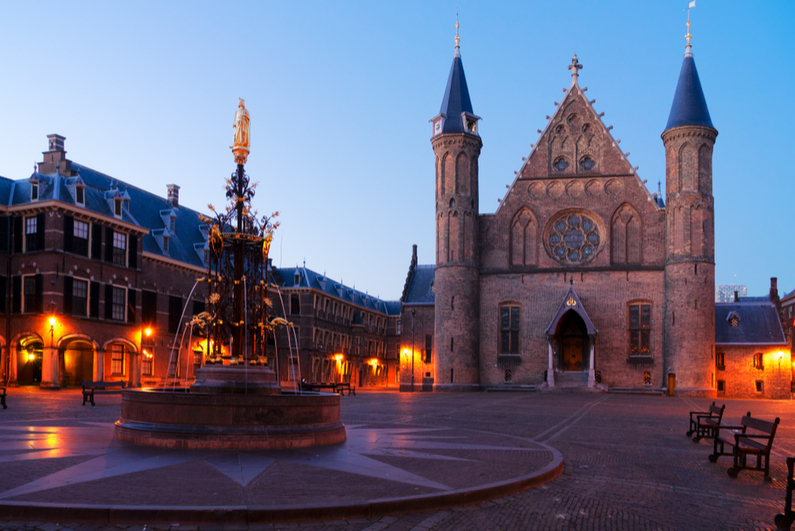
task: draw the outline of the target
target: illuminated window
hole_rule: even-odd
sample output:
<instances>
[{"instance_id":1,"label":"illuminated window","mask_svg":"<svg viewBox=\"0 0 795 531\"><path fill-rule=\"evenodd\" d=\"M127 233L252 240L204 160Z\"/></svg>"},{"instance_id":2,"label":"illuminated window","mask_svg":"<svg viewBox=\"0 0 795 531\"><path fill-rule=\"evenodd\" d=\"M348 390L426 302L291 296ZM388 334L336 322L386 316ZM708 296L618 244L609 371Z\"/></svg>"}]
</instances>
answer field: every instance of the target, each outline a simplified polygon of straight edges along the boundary
<instances>
[{"instance_id":1,"label":"illuminated window","mask_svg":"<svg viewBox=\"0 0 795 531\"><path fill-rule=\"evenodd\" d=\"M148 348L143 350L142 357L142 363L141 368L143 376L152 376L153 372L153 351Z\"/></svg>"},{"instance_id":2,"label":"illuminated window","mask_svg":"<svg viewBox=\"0 0 795 531\"><path fill-rule=\"evenodd\" d=\"M113 263L124 266L126 266L126 259L127 255L126 251L127 247L127 235L123 233L113 232L113 244L112 259Z\"/></svg>"},{"instance_id":3,"label":"illuminated window","mask_svg":"<svg viewBox=\"0 0 795 531\"><path fill-rule=\"evenodd\" d=\"M518 306L504 306L500 308L500 352L504 354L519 354L520 309Z\"/></svg>"},{"instance_id":4,"label":"illuminated window","mask_svg":"<svg viewBox=\"0 0 795 531\"><path fill-rule=\"evenodd\" d=\"M760 370L764 370L763 359L763 353L755 353L753 357L753 365L755 369Z\"/></svg>"},{"instance_id":5,"label":"illuminated window","mask_svg":"<svg viewBox=\"0 0 795 531\"><path fill-rule=\"evenodd\" d=\"M650 373L651 372L648 371L644 372L643 384L646 385L651 385L651 378Z\"/></svg>"},{"instance_id":6,"label":"illuminated window","mask_svg":"<svg viewBox=\"0 0 795 531\"><path fill-rule=\"evenodd\" d=\"M629 306L629 339L630 337L629 352L629 356L650 356L650 321L651 305L647 304L635 304Z\"/></svg>"},{"instance_id":7,"label":"illuminated window","mask_svg":"<svg viewBox=\"0 0 795 531\"><path fill-rule=\"evenodd\" d=\"M719 352L717 353L716 354L716 368L721 371L725 370L725 355L723 352Z\"/></svg>"},{"instance_id":8,"label":"illuminated window","mask_svg":"<svg viewBox=\"0 0 795 531\"><path fill-rule=\"evenodd\" d=\"M120 344L113 344L111 347L111 375L124 375L125 365L125 352L124 345Z\"/></svg>"}]
</instances>

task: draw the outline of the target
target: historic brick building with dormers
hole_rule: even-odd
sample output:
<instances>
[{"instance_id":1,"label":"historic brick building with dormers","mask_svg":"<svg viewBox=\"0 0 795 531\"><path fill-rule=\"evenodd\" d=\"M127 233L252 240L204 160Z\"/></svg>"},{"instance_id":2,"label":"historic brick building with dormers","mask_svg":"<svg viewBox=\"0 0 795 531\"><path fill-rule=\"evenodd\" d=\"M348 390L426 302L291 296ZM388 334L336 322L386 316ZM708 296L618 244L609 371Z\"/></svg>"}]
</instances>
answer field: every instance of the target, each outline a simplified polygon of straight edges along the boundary
<instances>
[{"instance_id":1,"label":"historic brick building with dormers","mask_svg":"<svg viewBox=\"0 0 795 531\"><path fill-rule=\"evenodd\" d=\"M522 165L495 214L479 214L478 161L482 145L457 43L440 113L431 120L436 182L436 266L418 266L415 248L403 297L403 322L422 328L414 342L413 374L410 355L401 360L401 388L407 390L421 382L422 388L439 391L528 386L660 390L673 373L678 394L714 396L718 393L714 261L714 226L712 154L718 132L712 124L692 53L688 42L668 121L662 133L662 148L666 158L666 196L651 194L585 94L579 82L581 66L576 55L569 66L572 84ZM790 397L778 379L763 392L754 393L756 373L738 376L731 387L720 386L721 395ZM790 367L790 352L773 327L761 334L748 332L737 340L753 342L764 335ZM742 310L749 324L768 310L748 307ZM723 384L728 366L721 366ZM724 345L733 352L740 346Z\"/></svg>"},{"instance_id":2,"label":"historic brick building with dormers","mask_svg":"<svg viewBox=\"0 0 795 531\"><path fill-rule=\"evenodd\" d=\"M123 381L129 386L185 385L191 383L195 369L203 365L206 345L198 328L189 325L193 316L205 310L205 289L199 279L207 275L207 232L200 213L179 204L179 186L168 184L164 198L66 159L65 137L48 135L48 148L34 173L28 179L14 180L0 177L0 292L4 297L0 310L0 386L35 385L49 390L80 385L82 381ZM291 360L308 381L328 382L345 379L361 386L396 386L399 303L386 302L330 280L302 267L280 271L269 264L273 313L295 324L298 351L291 357L285 332L268 346L269 364L275 368L278 353L282 379L289 382Z\"/></svg>"}]
</instances>

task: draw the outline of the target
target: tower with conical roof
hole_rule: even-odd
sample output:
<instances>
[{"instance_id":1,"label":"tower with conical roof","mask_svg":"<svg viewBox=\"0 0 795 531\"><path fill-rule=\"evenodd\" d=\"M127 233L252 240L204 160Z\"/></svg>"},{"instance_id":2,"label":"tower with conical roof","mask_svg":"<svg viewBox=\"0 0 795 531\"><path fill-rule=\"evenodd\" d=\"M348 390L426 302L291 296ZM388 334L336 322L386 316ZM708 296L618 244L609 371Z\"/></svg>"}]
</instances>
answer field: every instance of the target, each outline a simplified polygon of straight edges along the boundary
<instances>
[{"instance_id":1,"label":"tower with conical roof","mask_svg":"<svg viewBox=\"0 0 795 531\"><path fill-rule=\"evenodd\" d=\"M666 245L664 275L664 294L663 351L664 371L676 373L677 393L707 396L715 396L714 339L715 335L714 224L714 201L712 191L712 156L714 143L718 133L711 120L692 53L689 19L686 49L667 125L662 135L666 156Z\"/></svg>"},{"instance_id":2,"label":"tower with conical roof","mask_svg":"<svg viewBox=\"0 0 795 531\"><path fill-rule=\"evenodd\" d=\"M482 145L478 132L479 117L474 115L460 54L457 20L456 25L455 52L440 112L432 120L432 144L435 155L436 193L436 264L434 284L435 300L435 325L432 351L426 354L426 359L434 368L434 391L479 389L479 329L472 325L479 322L479 269L478 216L478 159Z\"/></svg>"}]
</instances>

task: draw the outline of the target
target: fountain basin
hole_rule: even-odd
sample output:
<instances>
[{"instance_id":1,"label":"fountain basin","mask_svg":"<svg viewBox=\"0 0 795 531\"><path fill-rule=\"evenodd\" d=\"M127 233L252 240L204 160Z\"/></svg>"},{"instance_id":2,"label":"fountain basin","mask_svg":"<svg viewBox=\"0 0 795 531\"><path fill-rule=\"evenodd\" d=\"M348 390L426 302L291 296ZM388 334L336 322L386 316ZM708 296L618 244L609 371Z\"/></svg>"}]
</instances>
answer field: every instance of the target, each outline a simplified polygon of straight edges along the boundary
<instances>
[{"instance_id":1,"label":"fountain basin","mask_svg":"<svg viewBox=\"0 0 795 531\"><path fill-rule=\"evenodd\" d=\"M115 424L114 438L121 441L157 447L200 449L281 449L333 444L345 441L346 437L344 424L340 420L340 396L332 393L298 393L286 391L279 394L239 394L190 392L184 389L127 389L122 392L121 418Z\"/></svg>"}]
</instances>

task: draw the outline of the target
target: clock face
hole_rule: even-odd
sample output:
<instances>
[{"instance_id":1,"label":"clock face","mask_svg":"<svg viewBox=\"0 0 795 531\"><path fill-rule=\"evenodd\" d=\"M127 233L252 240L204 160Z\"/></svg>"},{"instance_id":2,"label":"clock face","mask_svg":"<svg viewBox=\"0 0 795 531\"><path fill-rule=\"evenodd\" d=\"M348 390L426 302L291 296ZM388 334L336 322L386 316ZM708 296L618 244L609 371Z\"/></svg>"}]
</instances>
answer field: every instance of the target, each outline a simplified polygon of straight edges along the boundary
<instances>
[{"instance_id":1,"label":"clock face","mask_svg":"<svg viewBox=\"0 0 795 531\"><path fill-rule=\"evenodd\" d=\"M436 120L438 121L434 122L434 134L438 134L441 132L441 128L442 124L441 120Z\"/></svg>"}]
</instances>

